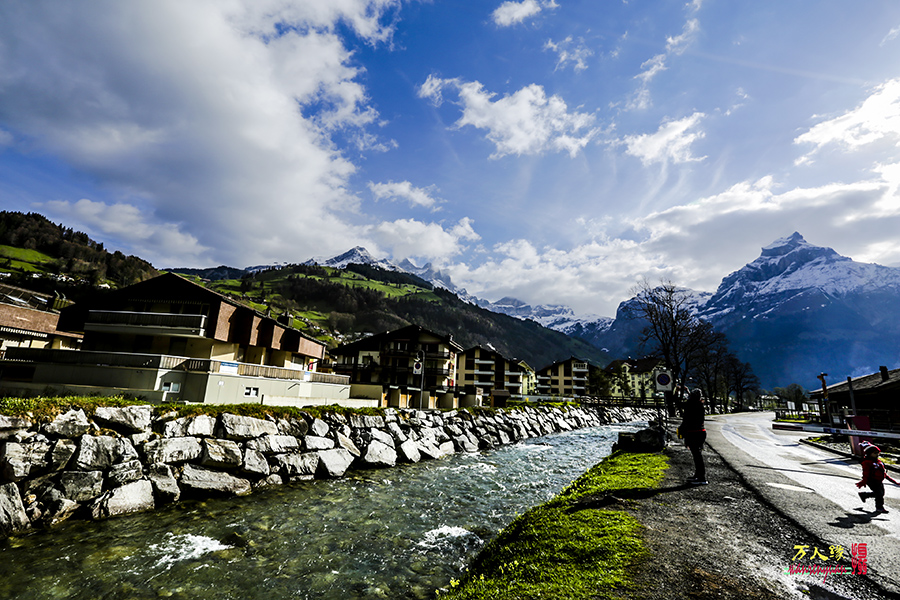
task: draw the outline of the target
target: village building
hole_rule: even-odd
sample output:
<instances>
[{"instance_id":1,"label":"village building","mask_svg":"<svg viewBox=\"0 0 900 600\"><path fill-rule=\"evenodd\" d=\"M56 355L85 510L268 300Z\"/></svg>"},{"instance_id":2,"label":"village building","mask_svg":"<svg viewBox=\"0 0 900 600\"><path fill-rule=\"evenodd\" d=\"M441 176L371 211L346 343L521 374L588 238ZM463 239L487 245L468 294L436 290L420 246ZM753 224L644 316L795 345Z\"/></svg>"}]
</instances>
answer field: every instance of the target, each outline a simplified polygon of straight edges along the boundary
<instances>
[{"instance_id":1,"label":"village building","mask_svg":"<svg viewBox=\"0 0 900 600\"><path fill-rule=\"evenodd\" d=\"M53 309L56 304L56 299L12 286L0 284L0 358L10 348L39 348L76 349L82 339L80 335L58 331L59 312Z\"/></svg>"},{"instance_id":2,"label":"village building","mask_svg":"<svg viewBox=\"0 0 900 600\"><path fill-rule=\"evenodd\" d=\"M624 360L618 359L611 362L604 368L610 383L609 388L609 398L616 400L643 403L652 401L656 389L654 381L655 372L663 368L664 363L660 358L648 357L636 360L629 358Z\"/></svg>"},{"instance_id":3,"label":"village building","mask_svg":"<svg viewBox=\"0 0 900 600\"><path fill-rule=\"evenodd\" d=\"M869 426L872 430L900 431L900 404L897 400L900 395L900 369L889 370L886 366L881 366L878 372L838 382L810 393L810 401L818 404L819 412L823 420L829 424L839 426L844 425L846 417L853 416L864 417L864 421L857 421L857 425Z\"/></svg>"},{"instance_id":4,"label":"village building","mask_svg":"<svg viewBox=\"0 0 900 600\"><path fill-rule=\"evenodd\" d=\"M483 398L478 404L484 403L483 397L489 397L491 406L505 406L509 400L521 401L527 392L525 386L530 370L533 381L533 372L527 364L517 359L508 359L495 350L480 346L475 346L464 351L458 358L458 388L460 388L460 405L465 406L475 402L478 397Z\"/></svg>"},{"instance_id":5,"label":"village building","mask_svg":"<svg viewBox=\"0 0 900 600\"><path fill-rule=\"evenodd\" d=\"M347 376L352 384L351 394L352 398L366 398L377 400L380 406L407 408L457 408L460 401L456 398L457 386L457 357L464 349L449 336L443 336L414 324L403 328L370 336L352 343L344 344L329 352L334 359L332 366L334 373Z\"/></svg>"},{"instance_id":6,"label":"village building","mask_svg":"<svg viewBox=\"0 0 900 600\"><path fill-rule=\"evenodd\" d=\"M588 392L588 383L589 365L587 361L575 357L571 357L565 360L556 362L537 371L537 377L536 394L543 396L551 396L576 398L587 396Z\"/></svg>"},{"instance_id":7,"label":"village building","mask_svg":"<svg viewBox=\"0 0 900 600\"><path fill-rule=\"evenodd\" d=\"M349 399L349 379L345 376L317 373L317 366L325 352L324 344L290 326L288 317L274 318L175 274L167 274L115 291L103 293L60 311L58 330L83 335L81 349L24 347L8 348L0 365L0 388L37 391L50 387L58 393L120 395L132 395L152 402L183 401L222 404L246 402L279 405L305 405Z\"/></svg>"}]
</instances>

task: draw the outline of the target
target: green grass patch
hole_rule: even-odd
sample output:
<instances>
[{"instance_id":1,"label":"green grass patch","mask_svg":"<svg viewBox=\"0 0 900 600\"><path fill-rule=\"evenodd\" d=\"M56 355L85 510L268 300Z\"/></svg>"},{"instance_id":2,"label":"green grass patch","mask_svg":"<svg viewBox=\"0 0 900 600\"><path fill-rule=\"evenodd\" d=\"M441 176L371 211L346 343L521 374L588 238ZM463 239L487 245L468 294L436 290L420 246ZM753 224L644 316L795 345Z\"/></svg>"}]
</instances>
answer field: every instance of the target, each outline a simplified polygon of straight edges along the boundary
<instances>
[{"instance_id":1,"label":"green grass patch","mask_svg":"<svg viewBox=\"0 0 900 600\"><path fill-rule=\"evenodd\" d=\"M568 600L617 598L617 591L630 586L629 568L649 556L641 538L643 526L625 511L593 509L586 501L612 493L656 487L668 466L666 457L659 454L637 454L615 453L580 477L552 500L518 517L480 552L461 581L452 580L450 589L439 593L441 600Z\"/></svg>"}]
</instances>

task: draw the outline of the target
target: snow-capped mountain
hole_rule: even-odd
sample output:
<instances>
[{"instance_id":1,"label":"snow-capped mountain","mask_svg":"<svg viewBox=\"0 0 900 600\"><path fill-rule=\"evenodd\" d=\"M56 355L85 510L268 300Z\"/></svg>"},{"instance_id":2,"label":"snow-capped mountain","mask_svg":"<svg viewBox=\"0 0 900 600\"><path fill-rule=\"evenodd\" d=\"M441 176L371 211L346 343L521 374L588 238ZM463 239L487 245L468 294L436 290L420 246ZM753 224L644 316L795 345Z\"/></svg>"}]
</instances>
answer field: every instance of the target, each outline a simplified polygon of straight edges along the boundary
<instances>
[{"instance_id":1,"label":"snow-capped mountain","mask_svg":"<svg viewBox=\"0 0 900 600\"><path fill-rule=\"evenodd\" d=\"M495 302L480 299L476 303L481 307L496 312L523 319L531 319L548 328L579 337L585 328L591 328L591 330L600 330L612 323L612 318L589 315L576 316L571 308L565 305L545 304L533 305L511 297L505 297Z\"/></svg>"},{"instance_id":2,"label":"snow-capped mountain","mask_svg":"<svg viewBox=\"0 0 900 600\"><path fill-rule=\"evenodd\" d=\"M357 246L339 255L329 258L319 257L310 259L301 264L308 265L317 265L325 267L340 268L344 268L350 264L362 264L380 267L387 270L396 271L404 270L395 265L387 259L376 259L363 247Z\"/></svg>"},{"instance_id":3,"label":"snow-capped mountain","mask_svg":"<svg viewBox=\"0 0 900 600\"><path fill-rule=\"evenodd\" d=\"M816 387L818 373L829 373L830 382L865 373L876 372L881 365L896 367L900 362L900 268L855 262L829 248L811 245L797 232L763 248L758 258L724 278L715 293L695 292L695 312L729 337L733 351L744 361L750 363L766 389L797 382L808 388ZM599 335L584 338L595 346L608 349L612 357L640 354L640 334L643 324L631 318L627 309L634 298L620 304L614 323Z\"/></svg>"}]
</instances>

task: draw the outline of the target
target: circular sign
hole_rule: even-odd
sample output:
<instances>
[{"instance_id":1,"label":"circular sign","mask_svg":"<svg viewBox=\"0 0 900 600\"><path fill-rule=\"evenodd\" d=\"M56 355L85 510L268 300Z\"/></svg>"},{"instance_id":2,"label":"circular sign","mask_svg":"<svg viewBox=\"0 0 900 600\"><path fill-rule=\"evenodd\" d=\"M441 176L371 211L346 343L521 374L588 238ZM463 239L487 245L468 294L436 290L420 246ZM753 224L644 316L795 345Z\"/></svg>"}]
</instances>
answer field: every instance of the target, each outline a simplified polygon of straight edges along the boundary
<instances>
[{"instance_id":1,"label":"circular sign","mask_svg":"<svg viewBox=\"0 0 900 600\"><path fill-rule=\"evenodd\" d=\"M672 381L671 376L667 373L659 373L656 378L657 384L661 386L667 386L671 385Z\"/></svg>"}]
</instances>

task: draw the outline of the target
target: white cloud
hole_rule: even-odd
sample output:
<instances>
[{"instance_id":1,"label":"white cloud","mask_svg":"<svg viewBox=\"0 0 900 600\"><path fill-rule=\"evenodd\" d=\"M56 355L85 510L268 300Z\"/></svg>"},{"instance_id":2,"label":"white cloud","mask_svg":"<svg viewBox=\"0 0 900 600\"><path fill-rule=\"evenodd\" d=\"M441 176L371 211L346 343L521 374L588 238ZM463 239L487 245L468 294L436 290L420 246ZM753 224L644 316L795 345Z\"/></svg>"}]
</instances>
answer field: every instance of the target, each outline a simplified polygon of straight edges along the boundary
<instances>
[{"instance_id":1,"label":"white cloud","mask_svg":"<svg viewBox=\"0 0 900 600\"><path fill-rule=\"evenodd\" d=\"M543 8L549 8L556 7L555 1L538 3L536 0L522 0L518 2L511 0L504 2L496 9L492 12L492 19L497 26L506 27L518 24L535 15L541 12Z\"/></svg>"},{"instance_id":2,"label":"white cloud","mask_svg":"<svg viewBox=\"0 0 900 600\"><path fill-rule=\"evenodd\" d=\"M341 250L355 230L336 215L355 208L358 200L347 191L355 166L337 150L329 137L335 130L350 138L356 129L361 145L374 149L379 145L364 128L376 125L377 116L358 77L361 72L337 32L338 22L347 27L340 35L355 35L369 43L389 40L392 30L379 22L387 9L399 5L399 0L344 0L293 3L273 1L223 3L203 0L196 2L112 3L80 5L35 2L0 6L0 120L11 134L104 186L105 202L141 211L144 223L192 225L198 248L216 248L215 261L241 264L300 258ZM172 254L159 235L133 239L124 235L119 241L142 243L133 249L152 261Z\"/></svg>"},{"instance_id":3,"label":"white cloud","mask_svg":"<svg viewBox=\"0 0 900 600\"><path fill-rule=\"evenodd\" d=\"M691 152L691 146L695 141L704 137L704 132L696 129L705 115L698 112L679 120L663 122L655 134L645 134L625 137L622 141L626 146L626 153L639 158L645 166L654 163L679 163L701 161L707 157L694 157Z\"/></svg>"},{"instance_id":4,"label":"white cloud","mask_svg":"<svg viewBox=\"0 0 900 600\"><path fill-rule=\"evenodd\" d=\"M593 51L586 47L583 40L579 39L578 41L573 40L572 36L569 36L563 40L556 42L549 40L545 43L544 49L554 51L558 57L556 69L565 68L569 63L573 63L573 69L577 72L584 71L587 67L586 60L593 55Z\"/></svg>"},{"instance_id":5,"label":"white cloud","mask_svg":"<svg viewBox=\"0 0 900 600\"><path fill-rule=\"evenodd\" d=\"M522 155L542 154L551 151L565 151L574 157L600 130L593 128L594 116L586 113L569 112L565 102L557 95L547 96L542 86L534 84L525 87L510 95L494 100L495 94L486 92L480 82L462 82L458 79L440 79L430 75L419 91L420 97L429 98L439 104L442 100L442 89L452 87L458 91L459 101L463 107L463 114L455 124L456 129L467 125L486 130L488 139L495 144L496 149L490 158L498 158L509 154Z\"/></svg>"},{"instance_id":6,"label":"white cloud","mask_svg":"<svg viewBox=\"0 0 900 600\"><path fill-rule=\"evenodd\" d=\"M39 205L57 218L69 223L78 224L77 230L83 230L94 238L101 237L123 240L123 246L130 251L148 246L164 248L166 253L155 255L154 265L161 268L196 262L206 257L210 249L201 245L193 235L183 232L177 223L150 223L137 207L126 204L110 205L85 199L72 203L65 201L50 201Z\"/></svg>"},{"instance_id":7,"label":"white cloud","mask_svg":"<svg viewBox=\"0 0 900 600\"><path fill-rule=\"evenodd\" d=\"M381 200L385 199L394 201L401 200L408 202L412 206L418 206L428 208L435 208L439 200L434 198L431 194L434 190L434 185L427 188L420 188L413 186L410 181L395 182L391 181L387 183L374 183L370 182L368 186L377 200Z\"/></svg>"},{"instance_id":8,"label":"white cloud","mask_svg":"<svg viewBox=\"0 0 900 600\"><path fill-rule=\"evenodd\" d=\"M773 177L735 184L724 192L638 218L626 224L583 222L594 234L593 240L567 249L556 247L538 248L528 240L515 240L495 246L481 266L470 266L464 263L449 268L454 282L477 296L495 300L507 294L529 302L569 304L578 314L593 313L613 317L618 303L630 297L630 292L642 277L654 281L666 278L693 289L712 292L726 275L758 257L762 247L797 230L812 244L831 247L854 260L890 265L900 263L900 242L893 233L900 229L900 203L896 192L900 182L900 163L882 169L884 176L866 181L781 191ZM605 234L615 226L632 232L628 236Z\"/></svg>"},{"instance_id":9,"label":"white cloud","mask_svg":"<svg viewBox=\"0 0 900 600\"><path fill-rule=\"evenodd\" d=\"M811 144L814 148L794 162L799 165L812 163L814 155L825 147L833 144L852 152L881 140L886 140L900 146L900 79L894 79L878 86L857 108L838 117L821 122L793 140L795 144Z\"/></svg>"},{"instance_id":10,"label":"white cloud","mask_svg":"<svg viewBox=\"0 0 900 600\"><path fill-rule=\"evenodd\" d=\"M411 219L403 219L390 222L384 222L371 228L368 233L381 247L389 248L392 255L399 258L417 258L442 263L464 250L463 241L477 241L480 237L473 229L471 220L464 218L447 230L439 223L426 223Z\"/></svg>"},{"instance_id":11,"label":"white cloud","mask_svg":"<svg viewBox=\"0 0 900 600\"><path fill-rule=\"evenodd\" d=\"M879 45L883 46L897 38L900 34L900 26L891 29L885 36L882 40Z\"/></svg>"}]
</instances>

